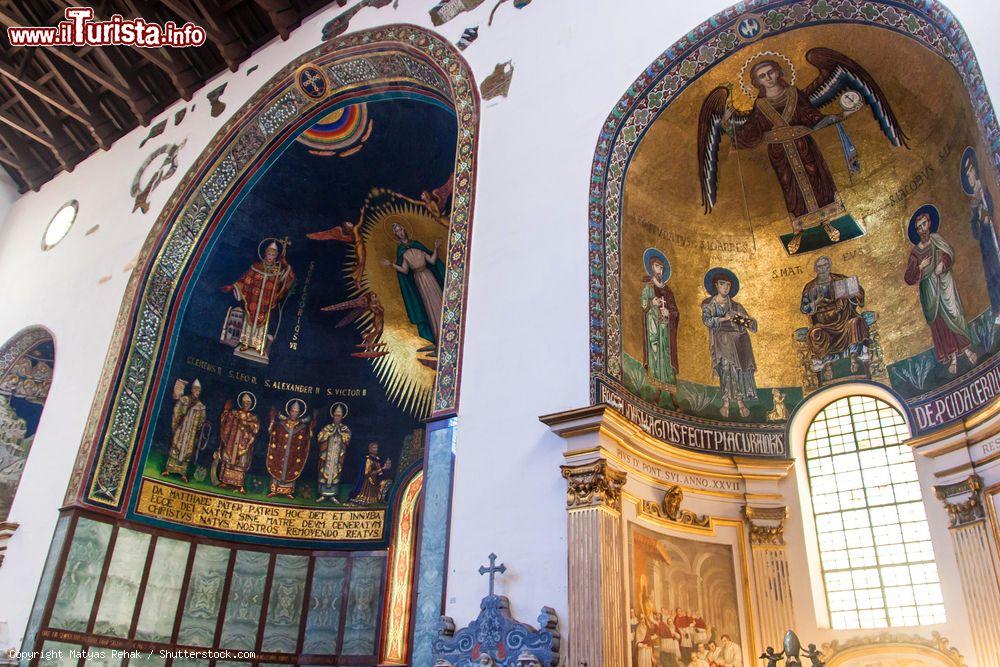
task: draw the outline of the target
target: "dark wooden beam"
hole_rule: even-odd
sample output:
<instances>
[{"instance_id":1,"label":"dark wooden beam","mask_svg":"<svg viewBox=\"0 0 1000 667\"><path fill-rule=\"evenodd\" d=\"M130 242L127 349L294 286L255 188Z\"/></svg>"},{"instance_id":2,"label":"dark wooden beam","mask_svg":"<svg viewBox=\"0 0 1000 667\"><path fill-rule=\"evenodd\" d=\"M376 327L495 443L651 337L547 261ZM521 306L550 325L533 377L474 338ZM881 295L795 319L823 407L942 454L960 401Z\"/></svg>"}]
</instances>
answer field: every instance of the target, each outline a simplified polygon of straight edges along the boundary
<instances>
[{"instance_id":1,"label":"dark wooden beam","mask_svg":"<svg viewBox=\"0 0 1000 667\"><path fill-rule=\"evenodd\" d=\"M216 0L193 0L198 9L192 6L185 0L161 0L162 4L166 6L185 22L190 22L203 27L206 31L208 38L215 46L231 71L237 71L239 63L247 57L248 53L247 47L233 31Z\"/></svg>"},{"instance_id":2,"label":"dark wooden beam","mask_svg":"<svg viewBox=\"0 0 1000 667\"><path fill-rule=\"evenodd\" d=\"M122 56L115 47L99 47L92 51L96 59L100 60L104 67L114 72L131 94L126 100L142 126L146 126L158 112L156 100L145 89L140 82L133 67Z\"/></svg>"},{"instance_id":3,"label":"dark wooden beam","mask_svg":"<svg viewBox=\"0 0 1000 667\"><path fill-rule=\"evenodd\" d=\"M49 169L32 154L28 146L19 133L12 130L0 123L0 140L7 146L14 157L12 167L16 169L25 183L31 189L37 191L43 183L49 179Z\"/></svg>"},{"instance_id":4,"label":"dark wooden beam","mask_svg":"<svg viewBox=\"0 0 1000 667\"><path fill-rule=\"evenodd\" d=\"M90 118L90 122L86 122L88 128L100 147L106 150L122 133L121 129L117 128L111 117L103 110L97 95L88 87L77 72L61 61L50 58L48 54L41 51L38 55L39 62L48 68L56 79Z\"/></svg>"},{"instance_id":5,"label":"dark wooden beam","mask_svg":"<svg viewBox=\"0 0 1000 667\"><path fill-rule=\"evenodd\" d=\"M84 157L83 152L66 130L63 122L58 119L41 100L30 93L21 91L8 82L9 90L22 104L29 114L44 131L51 140L48 146L64 169L71 171Z\"/></svg>"},{"instance_id":6,"label":"dark wooden beam","mask_svg":"<svg viewBox=\"0 0 1000 667\"><path fill-rule=\"evenodd\" d=\"M291 32L300 24L301 18L297 9L293 6L289 0L255 0L256 4L268 13L269 18L282 40L287 40Z\"/></svg>"},{"instance_id":7,"label":"dark wooden beam","mask_svg":"<svg viewBox=\"0 0 1000 667\"><path fill-rule=\"evenodd\" d=\"M166 73L178 91L185 100L190 100L195 90L201 85L200 78L190 65L181 62L179 58L168 53L166 48L146 48L135 46L131 49L146 60ZM151 9L141 0L131 0L132 11L128 12L126 18L132 19L141 18L149 20L153 13ZM68 7L91 7L92 3L79 0L58 0ZM105 16L95 11L94 20L108 20Z\"/></svg>"},{"instance_id":8,"label":"dark wooden beam","mask_svg":"<svg viewBox=\"0 0 1000 667\"><path fill-rule=\"evenodd\" d=\"M78 107L55 92L42 86L38 81L32 79L23 72L8 65L5 61L8 57L4 55L4 59L0 60L0 75L42 99L55 108L86 125L94 124L94 118L86 111Z\"/></svg>"}]
</instances>

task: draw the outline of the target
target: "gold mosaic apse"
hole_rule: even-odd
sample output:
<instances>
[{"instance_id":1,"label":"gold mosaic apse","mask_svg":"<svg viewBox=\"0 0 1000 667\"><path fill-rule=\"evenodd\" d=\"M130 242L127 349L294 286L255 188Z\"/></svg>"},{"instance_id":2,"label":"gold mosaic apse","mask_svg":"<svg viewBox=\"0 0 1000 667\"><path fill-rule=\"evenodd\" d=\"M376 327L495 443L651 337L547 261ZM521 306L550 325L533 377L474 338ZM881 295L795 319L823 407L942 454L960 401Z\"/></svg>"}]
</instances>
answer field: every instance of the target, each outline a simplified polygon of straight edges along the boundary
<instances>
[{"instance_id":1,"label":"gold mosaic apse","mask_svg":"<svg viewBox=\"0 0 1000 667\"><path fill-rule=\"evenodd\" d=\"M757 386L802 386L802 368L792 335L810 322L799 309L803 286L814 277L813 264L822 255L832 259L833 272L858 277L866 293L865 309L876 312L886 364L909 357L932 347L931 333L921 310L919 289L902 281L911 247L906 231L911 214L922 204L933 203L941 212L940 234L956 249L954 273L969 320L990 307L978 242L971 233L969 197L963 192L958 166L965 147L975 147L993 198L1000 196L994 179L986 177L988 161L966 90L952 65L905 36L871 26L838 24L803 28L760 40L710 69L679 96L650 127L633 156L625 179L622 230L623 353L641 361L645 337L640 299L645 273L642 253L651 246L664 251L671 265L670 284L679 308L679 379L713 386L708 330L702 323L700 305L707 295L702 283L706 270L716 266L729 267L741 280L737 299L759 323L759 331L751 336L757 363ZM719 85L733 84L733 101L738 110L748 111L753 101L740 90L739 74L747 59L768 50L785 56L794 65L796 87L804 89L819 73L804 55L815 47L833 48L861 65L881 87L908 138L909 148L892 146L867 107L849 117L844 124L858 152L863 171L851 175L834 126L813 132L849 214L866 229L864 236L790 256L779 236L790 232L788 211L765 148L735 150L725 134L719 150L718 201L709 215L702 206L697 154L698 114L705 97ZM824 113L840 112L835 101L823 109Z\"/></svg>"}]
</instances>

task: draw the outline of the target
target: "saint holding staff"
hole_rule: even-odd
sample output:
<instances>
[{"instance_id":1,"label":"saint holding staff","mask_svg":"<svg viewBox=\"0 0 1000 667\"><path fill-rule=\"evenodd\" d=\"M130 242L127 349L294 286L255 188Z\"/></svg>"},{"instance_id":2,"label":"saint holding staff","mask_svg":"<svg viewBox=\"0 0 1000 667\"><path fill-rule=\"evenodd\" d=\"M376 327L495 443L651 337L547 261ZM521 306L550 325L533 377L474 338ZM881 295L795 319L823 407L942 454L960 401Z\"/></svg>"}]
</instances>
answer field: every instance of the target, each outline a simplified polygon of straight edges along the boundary
<instances>
[{"instance_id":1,"label":"saint holding staff","mask_svg":"<svg viewBox=\"0 0 1000 667\"><path fill-rule=\"evenodd\" d=\"M296 277L285 256L291 241L268 238L261 242L257 252L261 261L254 263L235 283L221 287L223 292L232 292L242 306L241 317L234 317L232 310L228 315L223 331L223 342L229 344L228 332L230 319L242 319L238 341L233 341L236 346L235 355L255 362L267 364L269 360L269 350L275 334L269 332L272 328L272 313L279 307L294 285Z\"/></svg>"},{"instance_id":2,"label":"saint holding staff","mask_svg":"<svg viewBox=\"0 0 1000 667\"><path fill-rule=\"evenodd\" d=\"M205 405L200 401L201 385L197 378L191 384L189 393L185 395L186 381L179 379L175 382L173 393L175 403L172 416L172 438L167 460L161 475L178 474L186 483L191 460L202 444L202 429L205 423L206 411Z\"/></svg>"},{"instance_id":3,"label":"saint holding staff","mask_svg":"<svg viewBox=\"0 0 1000 667\"><path fill-rule=\"evenodd\" d=\"M241 493L245 493L244 481L251 462L254 443L260 427L259 420L253 411L256 406L256 397L250 391L242 391L237 398L238 405L235 409L230 401L226 402L220 420L220 447L213 458L212 481L221 488L229 487L236 489Z\"/></svg>"}]
</instances>

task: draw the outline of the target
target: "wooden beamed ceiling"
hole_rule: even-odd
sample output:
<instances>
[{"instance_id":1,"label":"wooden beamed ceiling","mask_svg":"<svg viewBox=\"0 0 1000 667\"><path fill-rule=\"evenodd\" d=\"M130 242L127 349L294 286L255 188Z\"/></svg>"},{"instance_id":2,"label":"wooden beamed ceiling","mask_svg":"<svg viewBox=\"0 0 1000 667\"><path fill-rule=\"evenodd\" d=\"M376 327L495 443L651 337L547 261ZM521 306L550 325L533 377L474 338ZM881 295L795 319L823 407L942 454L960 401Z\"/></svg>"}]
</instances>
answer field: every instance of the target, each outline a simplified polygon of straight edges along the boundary
<instances>
[{"instance_id":1,"label":"wooden beamed ceiling","mask_svg":"<svg viewBox=\"0 0 1000 667\"><path fill-rule=\"evenodd\" d=\"M187 100L212 77L226 69L236 71L242 61L278 35L285 40L303 18L329 4L345 5L348 0L93 0L0 0L0 164L12 177L21 191L35 190L63 170L72 171L77 164L98 149L107 149L119 138L140 125L145 126L179 98ZM162 24L169 20L180 26L191 21L205 29L208 38L201 47L148 49L127 46L75 47L20 47L9 44L6 27L53 26L63 19L66 7L94 7L95 19L104 21L116 14Z\"/></svg>"}]
</instances>

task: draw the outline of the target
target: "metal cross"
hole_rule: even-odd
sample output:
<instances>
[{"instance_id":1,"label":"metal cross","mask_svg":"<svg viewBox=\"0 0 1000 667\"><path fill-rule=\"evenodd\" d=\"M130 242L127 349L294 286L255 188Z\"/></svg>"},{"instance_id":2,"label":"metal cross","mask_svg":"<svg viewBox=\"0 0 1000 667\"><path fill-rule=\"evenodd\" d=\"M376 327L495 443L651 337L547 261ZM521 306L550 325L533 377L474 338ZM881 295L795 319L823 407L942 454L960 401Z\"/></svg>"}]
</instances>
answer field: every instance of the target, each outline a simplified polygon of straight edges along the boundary
<instances>
[{"instance_id":1,"label":"metal cross","mask_svg":"<svg viewBox=\"0 0 1000 667\"><path fill-rule=\"evenodd\" d=\"M322 78L316 74L315 70L305 70L302 75L303 85L310 94L318 94L322 92L322 87L317 84L322 83Z\"/></svg>"},{"instance_id":2,"label":"metal cross","mask_svg":"<svg viewBox=\"0 0 1000 667\"><path fill-rule=\"evenodd\" d=\"M482 575L489 573L489 595L494 596L494 582L495 574L498 573L503 574L506 570L505 566L502 562L499 566L495 566L497 556L494 552L489 555L490 567L480 566L478 572Z\"/></svg>"}]
</instances>

